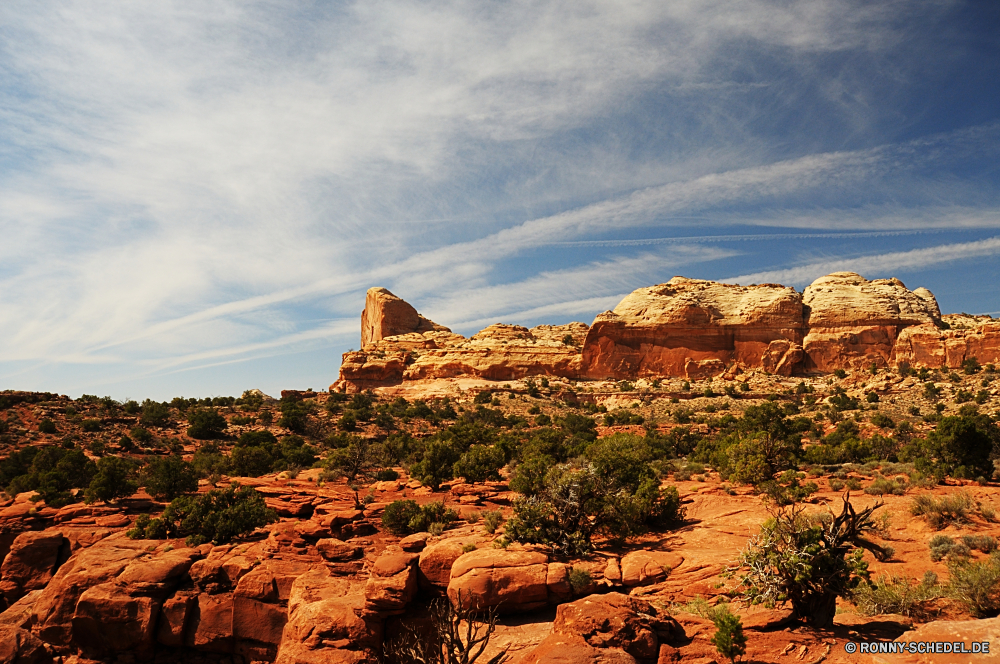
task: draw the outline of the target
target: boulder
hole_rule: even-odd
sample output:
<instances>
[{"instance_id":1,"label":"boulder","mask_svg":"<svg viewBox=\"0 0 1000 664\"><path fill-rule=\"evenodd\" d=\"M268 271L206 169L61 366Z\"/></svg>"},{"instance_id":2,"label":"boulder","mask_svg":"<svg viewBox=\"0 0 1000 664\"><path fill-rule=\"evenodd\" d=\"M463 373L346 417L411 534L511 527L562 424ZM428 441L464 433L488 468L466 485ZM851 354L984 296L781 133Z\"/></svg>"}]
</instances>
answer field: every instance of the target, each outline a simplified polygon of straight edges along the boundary
<instances>
[{"instance_id":1,"label":"boulder","mask_svg":"<svg viewBox=\"0 0 1000 664\"><path fill-rule=\"evenodd\" d=\"M184 645L184 637L198 603L197 593L189 592L179 592L165 600L161 606L156 638L157 642L166 646L175 647L180 647Z\"/></svg>"},{"instance_id":2,"label":"boulder","mask_svg":"<svg viewBox=\"0 0 1000 664\"><path fill-rule=\"evenodd\" d=\"M418 558L417 554L400 552L385 552L372 565L371 574L365 586L365 597L367 606L374 611L401 611L411 602L417 591L417 566Z\"/></svg>"},{"instance_id":3,"label":"boulder","mask_svg":"<svg viewBox=\"0 0 1000 664\"><path fill-rule=\"evenodd\" d=\"M348 544L338 539L332 538L325 538L316 542L316 549L325 560L336 562L344 562L356 559L363 555L363 550L360 546Z\"/></svg>"},{"instance_id":4,"label":"boulder","mask_svg":"<svg viewBox=\"0 0 1000 664\"><path fill-rule=\"evenodd\" d=\"M622 583L629 587L650 585L665 580L671 570L677 568L683 561L683 557L674 552L641 550L628 553L621 560Z\"/></svg>"},{"instance_id":5,"label":"boulder","mask_svg":"<svg viewBox=\"0 0 1000 664\"><path fill-rule=\"evenodd\" d=\"M44 643L30 632L24 629L10 625L0 623L0 664L50 664L53 660Z\"/></svg>"},{"instance_id":6,"label":"boulder","mask_svg":"<svg viewBox=\"0 0 1000 664\"><path fill-rule=\"evenodd\" d=\"M405 537L399 542L400 546L404 551L411 552L420 552L425 548L428 540L431 536L428 532L420 532Z\"/></svg>"},{"instance_id":7,"label":"boulder","mask_svg":"<svg viewBox=\"0 0 1000 664\"><path fill-rule=\"evenodd\" d=\"M548 599L547 574L548 570L547 555L540 553L507 551L500 549L481 549L464 554L454 562L447 591L449 598L454 605L460 604L476 610L494 607L505 613L533 610L545 605Z\"/></svg>"},{"instance_id":8,"label":"boulder","mask_svg":"<svg viewBox=\"0 0 1000 664\"><path fill-rule=\"evenodd\" d=\"M661 640L668 641L683 637L683 628L668 616L662 616L648 602L618 593L611 593L604 595L593 595L558 607L553 628L554 634L579 635L588 645L599 648L619 648L640 661L655 661L658 656Z\"/></svg>"},{"instance_id":9,"label":"boulder","mask_svg":"<svg viewBox=\"0 0 1000 664\"><path fill-rule=\"evenodd\" d=\"M463 555L463 547L466 540L448 539L426 546L420 554L418 563L419 575L418 579L422 587L434 587L442 589L447 588L451 578L452 564Z\"/></svg>"},{"instance_id":10,"label":"boulder","mask_svg":"<svg viewBox=\"0 0 1000 664\"><path fill-rule=\"evenodd\" d=\"M60 531L22 532L12 543L10 551L0 567L0 589L6 606L13 604L30 591L44 588L53 577L62 558L68 558L69 550L68 542Z\"/></svg>"},{"instance_id":11,"label":"boulder","mask_svg":"<svg viewBox=\"0 0 1000 664\"><path fill-rule=\"evenodd\" d=\"M185 634L185 646L210 652L229 653L233 652L233 593L223 593L213 595L199 594L190 625Z\"/></svg>"},{"instance_id":12,"label":"boulder","mask_svg":"<svg viewBox=\"0 0 1000 664\"><path fill-rule=\"evenodd\" d=\"M363 586L351 581L330 576L326 570L314 569L300 576L292 585L289 601L289 620L285 626L275 662L279 664L357 664L376 661L382 638L381 620L377 614L367 610Z\"/></svg>"},{"instance_id":13,"label":"boulder","mask_svg":"<svg viewBox=\"0 0 1000 664\"><path fill-rule=\"evenodd\" d=\"M553 633L544 640L521 660L525 664L637 664L637 659L619 649L608 649L591 646L580 635Z\"/></svg>"},{"instance_id":14,"label":"boulder","mask_svg":"<svg viewBox=\"0 0 1000 664\"><path fill-rule=\"evenodd\" d=\"M72 640L74 611L80 598L90 588L112 581L135 559L147 554L146 549L161 543L141 540L130 540L123 538L107 538L96 545L80 551L61 566L32 606L33 632L45 642L61 646L68 646Z\"/></svg>"}]
</instances>

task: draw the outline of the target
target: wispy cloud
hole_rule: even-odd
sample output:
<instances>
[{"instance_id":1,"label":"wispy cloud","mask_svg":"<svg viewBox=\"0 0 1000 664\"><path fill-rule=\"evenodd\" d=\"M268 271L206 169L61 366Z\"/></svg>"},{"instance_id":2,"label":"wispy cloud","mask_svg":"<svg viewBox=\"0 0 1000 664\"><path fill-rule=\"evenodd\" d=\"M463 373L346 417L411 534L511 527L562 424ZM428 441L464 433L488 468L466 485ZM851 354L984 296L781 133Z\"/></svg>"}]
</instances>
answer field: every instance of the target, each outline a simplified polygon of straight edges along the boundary
<instances>
[{"instance_id":1,"label":"wispy cloud","mask_svg":"<svg viewBox=\"0 0 1000 664\"><path fill-rule=\"evenodd\" d=\"M995 228L999 206L994 174L1000 130L990 113L972 114L977 126L909 129L928 114L904 107L920 80L966 66L924 56L954 4L935 0L760 0L723 4L707 0L654 1L424 2L275 3L271 0L167 0L155 3L69 0L9 0L0 9L0 260L0 368L86 363L95 377L162 376L162 372L259 358L317 345L348 347L357 343L346 322L357 316L367 286L385 284L447 322L470 327L502 317L579 316L678 265L773 264L773 255L689 247L699 239L652 245L635 236L713 225L760 235L759 225L823 232ZM879 236L902 247L910 236Z\"/></svg>"},{"instance_id":2,"label":"wispy cloud","mask_svg":"<svg viewBox=\"0 0 1000 664\"><path fill-rule=\"evenodd\" d=\"M896 274L922 270L959 260L971 260L1000 254L1000 236L979 241L942 245L933 247L900 252L892 252L849 258L831 259L783 269L758 272L725 279L725 283L756 283L775 282L790 285L804 285L824 275L839 271L857 272L869 278L890 277Z\"/></svg>"}]
</instances>

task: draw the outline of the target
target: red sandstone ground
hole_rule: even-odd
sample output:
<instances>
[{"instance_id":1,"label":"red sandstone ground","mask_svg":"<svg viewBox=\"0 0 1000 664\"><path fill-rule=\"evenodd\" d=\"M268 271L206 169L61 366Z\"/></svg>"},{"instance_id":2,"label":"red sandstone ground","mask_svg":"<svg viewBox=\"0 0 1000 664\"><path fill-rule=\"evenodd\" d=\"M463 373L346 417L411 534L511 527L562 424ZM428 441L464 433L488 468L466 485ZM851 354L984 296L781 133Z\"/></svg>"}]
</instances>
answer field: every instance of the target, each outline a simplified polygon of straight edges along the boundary
<instances>
[{"instance_id":1,"label":"red sandstone ground","mask_svg":"<svg viewBox=\"0 0 1000 664\"><path fill-rule=\"evenodd\" d=\"M404 496L425 503L441 499L467 516L495 507L509 513L512 497L504 483L447 483L436 493L412 481L400 467L401 479L361 487L375 499L359 511L344 482L320 482L320 470L303 471L296 477L220 478L220 486L236 480L257 487L282 520L236 545L186 547L183 541L128 540L123 533L138 514L163 509L142 492L115 505L76 503L54 510L22 493L0 504L0 588L14 601L0 616L0 662L87 661L372 661L381 641L398 632L401 623L419 621L428 599L475 577L469 589L502 595L507 611L491 645L510 648L513 662L626 661L622 646L645 661L721 661L708 639L714 631L710 622L687 611L692 599L721 600L720 574L768 515L762 500L746 487L729 487L710 468L694 479L663 478L678 487L687 509L688 522L674 531L652 534L622 547L599 543L596 553L584 560L558 560L537 547L491 548L503 529L489 536L480 522L461 521L438 537L400 538L381 531L380 516L386 504ZM804 379L817 390L811 395L794 395L801 380L750 372L740 377L751 389L735 396L693 397L710 387L719 394L734 381L696 381L685 391L680 379L623 384L551 380L537 399L527 396L524 382L431 381L384 389L385 399L449 396L457 408L472 408L473 396L486 387L495 391L493 405L506 413L534 417L529 409L553 416L590 404L613 411L626 409L665 429L678 426L677 411L690 411L694 427L708 429L712 418L772 398L801 403L803 415L817 412L801 396L822 400L836 385L859 397L873 391L880 395L879 412L911 422L918 436L932 427L908 409L933 412L920 382L888 371L855 371L842 381L830 376ZM927 602L915 617L858 615L849 602L840 601L834 630L817 630L790 624L788 610L741 610L749 641L746 660L768 662L872 662L871 656L844 652L847 639L893 639L922 623L947 634L941 620L968 621L968 634L1000 635L996 620L976 621L949 599ZM26 394L2 415L9 428L3 439L6 450L72 439L85 450L102 440L108 453L116 452L116 441L135 424L135 418L53 395ZM913 494L944 495L964 488L984 505L1000 508L999 487L952 482L884 498L890 522L884 536L896 554L884 564L871 560L873 572L919 579L930 569L946 582L947 565L930 561L927 544L934 531L908 512ZM960 407L952 397L960 390L988 392L982 411L997 414L999 380L982 387L983 375L939 377L946 414ZM336 426L322 408L326 394L304 394L318 406L308 429L316 441ZM176 425L153 431L165 447L174 440L189 458L199 444ZM812 509L837 508L841 495L819 476L820 491L808 499ZM1000 525L979 518L941 533L1000 535ZM593 585L575 594L565 581L566 565L591 571ZM433 433L435 425L416 419L401 424L417 436ZM38 423L47 416L58 425L57 435L38 434ZM849 475L868 485L874 468L858 468ZM599 434L642 430L642 426L600 427ZM647 601L647 606L623 605L618 594ZM85 419L101 420L99 432L82 431ZM851 499L863 507L876 499L857 491ZM469 571L457 574L452 565L461 555ZM230 426L230 435L261 426ZM366 424L359 433L376 435L376 425ZM656 617L642 614L642 606L655 608Z\"/></svg>"}]
</instances>

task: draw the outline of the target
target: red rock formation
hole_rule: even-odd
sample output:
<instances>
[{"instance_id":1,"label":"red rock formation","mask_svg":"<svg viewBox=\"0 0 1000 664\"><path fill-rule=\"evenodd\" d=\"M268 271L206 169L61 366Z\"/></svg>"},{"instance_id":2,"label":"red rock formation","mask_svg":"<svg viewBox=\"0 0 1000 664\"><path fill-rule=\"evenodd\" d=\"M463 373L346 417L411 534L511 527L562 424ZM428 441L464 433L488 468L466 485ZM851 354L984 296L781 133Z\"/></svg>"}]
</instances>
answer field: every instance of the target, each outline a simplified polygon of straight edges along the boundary
<instances>
[{"instance_id":1,"label":"red rock formation","mask_svg":"<svg viewBox=\"0 0 1000 664\"><path fill-rule=\"evenodd\" d=\"M583 353L583 376L618 379L666 375L698 378L721 373L728 364L737 363L747 367L765 367L776 373L789 376L802 357L800 343L804 335L802 299L794 289L770 284L746 287L675 277L665 284L640 289L627 296L613 311L598 315L589 331Z\"/></svg>"},{"instance_id":2,"label":"red rock formation","mask_svg":"<svg viewBox=\"0 0 1000 664\"><path fill-rule=\"evenodd\" d=\"M900 332L893 349L893 364L905 363L916 368L960 367L965 360L974 358L982 364L1000 363L1000 323L986 317L976 317L960 315L946 315L941 318L951 329L941 329L935 325L922 325L906 328Z\"/></svg>"},{"instance_id":3,"label":"red rock formation","mask_svg":"<svg viewBox=\"0 0 1000 664\"><path fill-rule=\"evenodd\" d=\"M910 292L898 279L867 280L855 273L839 272L819 278L800 294L791 288L772 284L741 286L675 277L665 284L635 290L612 310L598 315L590 328L581 323L531 328L496 323L467 339L420 317L416 310L384 289L370 289L363 319L362 350L344 354L339 379L330 389L351 392L427 379L475 377L493 380L513 380L534 375L615 380L662 376L683 376L693 380L714 377L742 367L787 376L797 372L827 372L842 368L866 368L907 362L914 366L958 367L965 358L976 357L983 363L1000 361L1000 325L987 318L964 317L962 323L942 332L942 318L935 297L923 287Z\"/></svg>"},{"instance_id":4,"label":"red rock formation","mask_svg":"<svg viewBox=\"0 0 1000 664\"><path fill-rule=\"evenodd\" d=\"M883 279L868 281L856 273L838 272L818 279L805 289L802 297L808 312L806 322L809 329L803 343L806 356L805 370L828 372L842 368L868 368L873 364L882 368L890 364L896 339L904 328L916 325L932 325L940 323L940 313L934 296L924 288L910 292L899 279Z\"/></svg>"},{"instance_id":5,"label":"red rock formation","mask_svg":"<svg viewBox=\"0 0 1000 664\"><path fill-rule=\"evenodd\" d=\"M461 595L462 604L475 610L494 607L503 612L527 611L544 606L548 601L547 570L547 555L540 553L505 551L501 549L480 549L462 555L452 564L448 595L453 604L457 604Z\"/></svg>"},{"instance_id":6,"label":"red rock formation","mask_svg":"<svg viewBox=\"0 0 1000 664\"><path fill-rule=\"evenodd\" d=\"M438 331L449 332L450 330L423 317L409 304L386 289L377 287L367 291L365 308L362 313L362 329L361 340L362 348L378 342L387 337L411 333L420 333L430 331Z\"/></svg>"}]
</instances>

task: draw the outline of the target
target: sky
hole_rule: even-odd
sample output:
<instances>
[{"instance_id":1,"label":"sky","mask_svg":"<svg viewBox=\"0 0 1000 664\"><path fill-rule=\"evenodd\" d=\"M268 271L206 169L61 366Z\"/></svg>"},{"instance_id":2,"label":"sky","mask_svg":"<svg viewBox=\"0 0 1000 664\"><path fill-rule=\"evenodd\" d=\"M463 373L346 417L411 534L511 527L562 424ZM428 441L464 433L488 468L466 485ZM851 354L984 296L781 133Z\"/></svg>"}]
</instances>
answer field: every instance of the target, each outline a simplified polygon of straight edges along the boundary
<instances>
[{"instance_id":1,"label":"sky","mask_svg":"<svg viewBox=\"0 0 1000 664\"><path fill-rule=\"evenodd\" d=\"M247 389L323 389L336 379L342 353L358 347L365 290L385 286L440 324L467 335L492 323L588 323L632 290L682 276L746 284L776 282L802 289L819 276L842 269L931 289L945 312L1000 313L1000 2L939 0L670 0L280 2L276 0L4 0L0 5L0 387L136 399L236 395Z\"/></svg>"}]
</instances>

